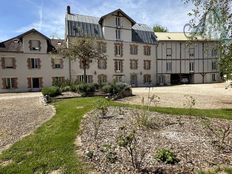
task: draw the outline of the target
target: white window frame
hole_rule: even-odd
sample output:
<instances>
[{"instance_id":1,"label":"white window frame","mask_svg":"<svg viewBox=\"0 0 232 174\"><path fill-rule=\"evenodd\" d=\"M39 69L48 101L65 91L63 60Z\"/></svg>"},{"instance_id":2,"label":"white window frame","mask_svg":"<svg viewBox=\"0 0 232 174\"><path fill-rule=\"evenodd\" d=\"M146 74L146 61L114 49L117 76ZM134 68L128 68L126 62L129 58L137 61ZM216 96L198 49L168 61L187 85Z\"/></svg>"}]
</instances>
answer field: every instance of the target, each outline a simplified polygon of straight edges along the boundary
<instances>
[{"instance_id":1,"label":"white window frame","mask_svg":"<svg viewBox=\"0 0 232 174\"><path fill-rule=\"evenodd\" d=\"M130 54L133 55L137 55L138 53L138 46L136 45L130 45Z\"/></svg>"},{"instance_id":2,"label":"white window frame","mask_svg":"<svg viewBox=\"0 0 232 174\"><path fill-rule=\"evenodd\" d=\"M122 73L123 71L123 60L115 60L115 65L114 63L115 67L114 68L116 73Z\"/></svg>"},{"instance_id":3,"label":"white window frame","mask_svg":"<svg viewBox=\"0 0 232 174\"><path fill-rule=\"evenodd\" d=\"M194 64L195 66L195 63L193 62L189 62L189 70L190 72L194 72L195 68Z\"/></svg>"},{"instance_id":4,"label":"white window frame","mask_svg":"<svg viewBox=\"0 0 232 174\"><path fill-rule=\"evenodd\" d=\"M6 89L15 89L13 86L13 79L16 79L14 78L9 77L7 78L6 79Z\"/></svg>"},{"instance_id":5,"label":"white window frame","mask_svg":"<svg viewBox=\"0 0 232 174\"><path fill-rule=\"evenodd\" d=\"M167 72L171 72L172 70L172 62L166 62L166 70Z\"/></svg>"},{"instance_id":6,"label":"white window frame","mask_svg":"<svg viewBox=\"0 0 232 174\"><path fill-rule=\"evenodd\" d=\"M120 44L116 44L115 47L116 51L115 49L116 55L117 56L121 56L122 54L122 46Z\"/></svg>"},{"instance_id":7,"label":"white window frame","mask_svg":"<svg viewBox=\"0 0 232 174\"><path fill-rule=\"evenodd\" d=\"M151 55L151 47L149 46L144 46L144 55L149 56Z\"/></svg>"},{"instance_id":8,"label":"white window frame","mask_svg":"<svg viewBox=\"0 0 232 174\"><path fill-rule=\"evenodd\" d=\"M130 64L131 62L131 69L134 70L138 69L138 60L131 59L130 62L131 60Z\"/></svg>"},{"instance_id":9,"label":"white window frame","mask_svg":"<svg viewBox=\"0 0 232 174\"><path fill-rule=\"evenodd\" d=\"M120 27L121 26L121 22L120 17L116 16L115 21L116 27Z\"/></svg>"}]
</instances>

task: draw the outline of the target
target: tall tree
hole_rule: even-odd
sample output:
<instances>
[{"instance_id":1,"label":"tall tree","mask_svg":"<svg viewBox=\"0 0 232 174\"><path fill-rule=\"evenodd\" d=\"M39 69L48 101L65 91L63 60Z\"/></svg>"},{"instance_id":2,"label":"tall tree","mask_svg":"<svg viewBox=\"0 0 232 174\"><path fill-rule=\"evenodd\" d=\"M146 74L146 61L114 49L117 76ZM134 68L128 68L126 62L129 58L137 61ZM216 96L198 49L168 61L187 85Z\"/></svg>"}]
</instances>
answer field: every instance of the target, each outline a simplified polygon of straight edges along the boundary
<instances>
[{"instance_id":1,"label":"tall tree","mask_svg":"<svg viewBox=\"0 0 232 174\"><path fill-rule=\"evenodd\" d=\"M183 0L186 4L191 2L194 6L193 10L189 14L192 18L187 26L191 28L191 32L190 37L192 40L197 34L207 39L214 39L218 41L221 54L220 61L219 63L222 74L226 74L228 78L232 79L232 36L232 0Z\"/></svg>"},{"instance_id":2,"label":"tall tree","mask_svg":"<svg viewBox=\"0 0 232 174\"><path fill-rule=\"evenodd\" d=\"M153 27L153 31L156 32L168 32L168 31L167 27L163 27L163 26L156 24L158 25L154 25Z\"/></svg>"},{"instance_id":3,"label":"tall tree","mask_svg":"<svg viewBox=\"0 0 232 174\"><path fill-rule=\"evenodd\" d=\"M62 56L62 57L74 60L78 59L80 64L82 64L83 70L84 82L87 83L87 76L86 71L90 64L93 60L106 59L106 55L103 52L101 47L99 47L98 42L97 43L96 39L88 38L72 38L67 44L59 45L57 46L53 52L54 55Z\"/></svg>"}]
</instances>

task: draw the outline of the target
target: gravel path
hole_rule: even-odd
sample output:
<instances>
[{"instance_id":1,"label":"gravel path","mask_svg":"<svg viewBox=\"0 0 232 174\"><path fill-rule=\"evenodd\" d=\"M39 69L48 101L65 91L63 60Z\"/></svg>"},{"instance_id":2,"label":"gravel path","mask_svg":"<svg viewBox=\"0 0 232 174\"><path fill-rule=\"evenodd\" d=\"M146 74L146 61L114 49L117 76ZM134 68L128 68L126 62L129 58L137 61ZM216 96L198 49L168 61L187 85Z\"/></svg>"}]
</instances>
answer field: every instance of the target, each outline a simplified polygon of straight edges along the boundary
<instances>
[{"instance_id":1,"label":"gravel path","mask_svg":"<svg viewBox=\"0 0 232 174\"><path fill-rule=\"evenodd\" d=\"M218 83L214 84L206 84L184 85L173 86L161 87L155 87L150 89L150 96L154 94L160 97L160 101L158 105L158 106L169 107L183 107L186 102L186 98L185 97L186 95L191 96L195 99L196 99L196 103L195 108L206 108L204 109L213 108L232 108L232 88L225 89L228 84L226 83ZM129 103L141 104L141 100L144 96L146 100L149 92L149 88L133 88L133 94L136 96L126 98L121 100L121 101Z\"/></svg>"},{"instance_id":2,"label":"gravel path","mask_svg":"<svg viewBox=\"0 0 232 174\"><path fill-rule=\"evenodd\" d=\"M0 94L0 152L9 146L17 141L22 137L29 134L36 128L51 117L54 113L54 109L51 105L45 106L41 101L41 93L20 93L18 94Z\"/></svg>"}]
</instances>

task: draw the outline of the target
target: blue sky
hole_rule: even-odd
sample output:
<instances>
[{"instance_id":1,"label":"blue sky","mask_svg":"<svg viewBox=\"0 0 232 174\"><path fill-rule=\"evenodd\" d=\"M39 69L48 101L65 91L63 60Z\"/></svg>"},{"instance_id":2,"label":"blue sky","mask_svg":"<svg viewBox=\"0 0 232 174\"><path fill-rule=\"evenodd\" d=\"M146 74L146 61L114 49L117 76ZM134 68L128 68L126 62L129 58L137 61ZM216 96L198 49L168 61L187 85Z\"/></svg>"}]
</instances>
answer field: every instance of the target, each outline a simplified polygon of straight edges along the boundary
<instances>
[{"instance_id":1,"label":"blue sky","mask_svg":"<svg viewBox=\"0 0 232 174\"><path fill-rule=\"evenodd\" d=\"M38 30L49 37L64 38L64 21L67 5L71 5L71 12L81 14L95 16L99 17L116 9L120 8L138 23L144 23L152 27L155 24L159 24L167 27L171 31L183 31L183 26L190 20L187 14L191 11L191 5L184 5L183 0L111 0L42 0L1 0L0 13L0 41L2 41L18 35L32 28L34 28Z\"/></svg>"}]
</instances>

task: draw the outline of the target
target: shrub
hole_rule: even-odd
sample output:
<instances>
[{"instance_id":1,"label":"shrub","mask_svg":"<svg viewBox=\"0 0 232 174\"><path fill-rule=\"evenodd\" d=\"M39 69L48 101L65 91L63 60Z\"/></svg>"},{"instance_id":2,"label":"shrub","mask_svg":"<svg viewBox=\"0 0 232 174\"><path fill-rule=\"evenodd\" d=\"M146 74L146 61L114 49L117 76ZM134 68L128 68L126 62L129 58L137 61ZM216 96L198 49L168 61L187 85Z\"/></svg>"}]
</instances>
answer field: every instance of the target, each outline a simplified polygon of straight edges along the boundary
<instances>
[{"instance_id":1,"label":"shrub","mask_svg":"<svg viewBox=\"0 0 232 174\"><path fill-rule=\"evenodd\" d=\"M106 93L108 93L112 96L117 96L119 98L123 98L123 97L131 95L132 93L130 86L126 85L128 84L122 83L114 83L110 84L106 84L103 86L102 87L102 91Z\"/></svg>"},{"instance_id":2,"label":"shrub","mask_svg":"<svg viewBox=\"0 0 232 174\"><path fill-rule=\"evenodd\" d=\"M103 86L102 89L103 92L111 94L113 92L113 88L111 84L107 84Z\"/></svg>"},{"instance_id":3,"label":"shrub","mask_svg":"<svg viewBox=\"0 0 232 174\"><path fill-rule=\"evenodd\" d=\"M59 88L60 87L52 86L50 87L46 87L42 88L42 93L44 96L49 95L47 96L53 97L57 96L61 94L61 92Z\"/></svg>"},{"instance_id":4,"label":"shrub","mask_svg":"<svg viewBox=\"0 0 232 174\"><path fill-rule=\"evenodd\" d=\"M175 164L179 162L179 161L176 156L173 152L167 149L161 149L157 151L155 158L158 160L167 164Z\"/></svg>"},{"instance_id":5,"label":"shrub","mask_svg":"<svg viewBox=\"0 0 232 174\"><path fill-rule=\"evenodd\" d=\"M84 97L92 95L95 91L95 87L94 84L90 84L82 83L76 86L77 88L77 90L81 95L82 96Z\"/></svg>"},{"instance_id":6,"label":"shrub","mask_svg":"<svg viewBox=\"0 0 232 174\"><path fill-rule=\"evenodd\" d=\"M61 91L64 92L72 91L72 90L71 86L65 86L61 88Z\"/></svg>"}]
</instances>

